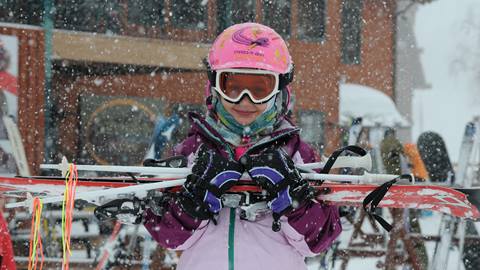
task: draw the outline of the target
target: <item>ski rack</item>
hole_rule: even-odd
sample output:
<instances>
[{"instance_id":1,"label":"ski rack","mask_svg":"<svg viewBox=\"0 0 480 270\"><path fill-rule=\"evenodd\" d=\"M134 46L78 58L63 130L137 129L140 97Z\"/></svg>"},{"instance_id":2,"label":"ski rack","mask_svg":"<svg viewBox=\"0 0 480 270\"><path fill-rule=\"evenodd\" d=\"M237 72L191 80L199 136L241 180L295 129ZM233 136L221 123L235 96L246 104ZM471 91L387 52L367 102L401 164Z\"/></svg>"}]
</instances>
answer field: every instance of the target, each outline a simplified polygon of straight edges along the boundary
<instances>
[{"instance_id":1,"label":"ski rack","mask_svg":"<svg viewBox=\"0 0 480 270\"><path fill-rule=\"evenodd\" d=\"M335 251L336 255L340 257L341 265L339 269L343 270L347 269L349 259L353 257L362 258L368 257L372 258L379 257L385 257L384 261L377 264L377 268L382 268L388 270L395 270L400 265L410 264L413 270L424 270L420 266L414 246L414 241L419 239L411 238L409 233L404 226L405 222L402 215L402 209L389 209L392 219L392 224L395 225L390 233L390 239L379 229L375 220L362 209L360 207L355 216L348 218L353 226L353 232L346 247ZM375 170L379 172L384 172L384 167L380 152L379 142L369 142L374 148L369 150L375 154ZM378 133L383 133L382 126L375 126L368 131L368 142L373 138L377 138ZM374 231L373 233L367 233L363 231L362 226L364 222L366 218ZM407 255L398 253L397 249L399 240L401 242ZM371 249L371 243L375 243L383 247L380 249ZM364 240L363 243L358 243L359 238Z\"/></svg>"},{"instance_id":2,"label":"ski rack","mask_svg":"<svg viewBox=\"0 0 480 270\"><path fill-rule=\"evenodd\" d=\"M467 239L470 243L475 240L478 246L480 238L477 236L466 236L467 224L465 220L455 220L452 216L443 215L440 225L439 237L432 260L432 264L430 265L428 270L438 270L443 269L447 266L452 243L455 241L455 235L459 238L457 244L459 249L459 253L457 265L457 269L461 270L465 262L464 254L464 247ZM464 159L460 156L457 168L456 181L465 188L469 188L473 186L473 181L476 177L478 182L478 175L474 175L480 163L480 137L478 132L480 131L480 117L474 117L473 121L467 123L461 145L460 155L464 154Z\"/></svg>"},{"instance_id":3,"label":"ski rack","mask_svg":"<svg viewBox=\"0 0 480 270\"><path fill-rule=\"evenodd\" d=\"M401 209L389 209L392 218L395 225L388 238L378 230L377 226L363 210L357 214L357 219L349 219L354 226L352 237L350 238L346 248L338 250L337 254L340 258L342 264L340 269L346 269L348 261L352 257L385 257L384 261L376 265L388 270L397 269L398 266L407 263L415 270L422 270L427 269L422 258L415 247L417 242L426 241L440 242L444 235L423 235L409 231L406 227L406 220ZM451 240L447 246L446 253L441 253L437 254L436 262L434 260L430 261L428 270L446 269L448 256L452 245L459 245L461 248L466 243L477 245L480 243L480 237L471 235L462 237L461 235ZM467 165L469 169L478 168L480 156L480 136L477 135L475 145ZM366 233L361 229L366 217L369 221L374 231L373 233ZM457 264L458 270L462 269L463 263L463 256L459 255L459 260ZM372 244L385 245L382 249L371 249ZM400 242L405 254L400 254L397 250ZM477 128L480 128L480 122L478 118L476 121ZM453 222L450 227L453 230L456 230ZM460 219L460 226L466 222ZM365 240L362 244L357 241L361 239ZM465 231L465 229L457 228L457 231ZM477 160L472 162L472 158ZM470 174L468 176L472 177L474 175ZM475 177L479 178L477 174ZM447 186L452 187L452 185Z\"/></svg>"},{"instance_id":4,"label":"ski rack","mask_svg":"<svg viewBox=\"0 0 480 270\"><path fill-rule=\"evenodd\" d=\"M346 248L338 249L336 254L340 257L341 263L340 269L347 269L349 259L353 257L370 258L385 257L385 261L378 264L379 268L391 270L397 269L396 265L403 265L406 263L410 264L414 270L424 270L421 266L415 248L415 241L420 240L415 237L411 237L404 225L403 209L389 209L393 222L395 225L387 238L378 227L374 219L370 216L362 209L357 217L351 217L349 221L353 224L354 229ZM367 233L363 231L362 226L366 219L374 231L373 233ZM399 240L404 247L407 255L398 253L397 246ZM365 240L362 242L358 242L359 239ZM371 248L376 246L378 248ZM380 248L377 246L383 246Z\"/></svg>"}]
</instances>

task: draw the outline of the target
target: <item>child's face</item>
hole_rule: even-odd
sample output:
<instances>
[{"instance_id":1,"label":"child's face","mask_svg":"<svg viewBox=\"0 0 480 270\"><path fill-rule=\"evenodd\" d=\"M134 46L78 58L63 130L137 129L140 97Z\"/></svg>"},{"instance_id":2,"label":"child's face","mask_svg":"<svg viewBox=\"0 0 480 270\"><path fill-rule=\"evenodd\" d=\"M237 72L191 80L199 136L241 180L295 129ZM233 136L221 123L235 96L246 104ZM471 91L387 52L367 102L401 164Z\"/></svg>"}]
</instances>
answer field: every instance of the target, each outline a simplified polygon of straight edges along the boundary
<instances>
[{"instance_id":1,"label":"child's face","mask_svg":"<svg viewBox=\"0 0 480 270\"><path fill-rule=\"evenodd\" d=\"M224 107L234 118L238 123L245 126L250 124L255 121L255 119L263 113L267 107L267 103L260 104L256 104L252 103L250 99L245 95L240 102L241 103L236 104L228 102L221 98L221 101Z\"/></svg>"}]
</instances>

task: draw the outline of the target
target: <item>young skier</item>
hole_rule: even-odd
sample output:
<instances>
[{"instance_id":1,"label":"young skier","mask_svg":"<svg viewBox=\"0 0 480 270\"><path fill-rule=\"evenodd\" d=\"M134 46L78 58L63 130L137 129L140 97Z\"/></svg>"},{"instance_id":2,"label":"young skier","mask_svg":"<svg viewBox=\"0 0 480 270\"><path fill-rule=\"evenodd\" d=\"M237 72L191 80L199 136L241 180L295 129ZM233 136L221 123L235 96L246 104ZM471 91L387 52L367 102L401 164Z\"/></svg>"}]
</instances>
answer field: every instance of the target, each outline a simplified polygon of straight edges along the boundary
<instances>
[{"instance_id":1,"label":"young skier","mask_svg":"<svg viewBox=\"0 0 480 270\"><path fill-rule=\"evenodd\" d=\"M288 86L293 77L293 68L290 55L284 40L271 28L257 23L245 23L231 26L219 35L212 45L208 57L208 81L206 102L208 110L205 119L197 114L191 114L192 128L188 137L173 150L173 154L187 156L193 172L187 178L183 193L166 202L164 214L156 216L150 208L145 211L144 225L156 241L164 247L183 251L177 269L277 269L306 269L305 256L313 256L327 249L342 230L337 208L314 200L314 192L296 169L295 164L315 162L316 156L312 148L299 138L299 130L285 117L290 108L290 90ZM255 184L262 187L268 196L249 196L249 209L242 208L247 196L233 197L225 194L240 178L244 172L249 174Z\"/></svg>"}]
</instances>

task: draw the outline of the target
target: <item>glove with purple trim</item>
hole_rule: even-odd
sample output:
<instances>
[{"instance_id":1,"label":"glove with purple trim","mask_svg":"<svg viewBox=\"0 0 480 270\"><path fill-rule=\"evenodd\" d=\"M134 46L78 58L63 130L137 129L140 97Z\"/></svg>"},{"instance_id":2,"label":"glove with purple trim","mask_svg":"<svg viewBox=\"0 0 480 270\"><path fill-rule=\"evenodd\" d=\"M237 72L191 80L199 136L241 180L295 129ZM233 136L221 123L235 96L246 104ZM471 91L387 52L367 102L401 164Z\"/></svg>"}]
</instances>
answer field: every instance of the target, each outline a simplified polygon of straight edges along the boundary
<instances>
[{"instance_id":1,"label":"glove with purple trim","mask_svg":"<svg viewBox=\"0 0 480 270\"><path fill-rule=\"evenodd\" d=\"M268 199L268 205L272 211L274 221L272 225L272 230L276 231L280 231L280 224L279 220L281 216L287 214L308 200L315 197L315 189L309 186L308 181L304 180L295 166L291 158L281 149L270 149L258 155L250 156L246 155L241 158L241 162L253 180L265 190L267 191Z\"/></svg>"},{"instance_id":2,"label":"glove with purple trim","mask_svg":"<svg viewBox=\"0 0 480 270\"><path fill-rule=\"evenodd\" d=\"M210 219L214 220L214 216L219 213L223 206L220 197L239 180L243 172L243 168L238 162L223 157L213 149L208 149L207 145L202 145L199 149L195 163L192 169L192 174L188 175L184 187L185 191L179 196L179 203L183 210L191 216L203 220Z\"/></svg>"}]
</instances>

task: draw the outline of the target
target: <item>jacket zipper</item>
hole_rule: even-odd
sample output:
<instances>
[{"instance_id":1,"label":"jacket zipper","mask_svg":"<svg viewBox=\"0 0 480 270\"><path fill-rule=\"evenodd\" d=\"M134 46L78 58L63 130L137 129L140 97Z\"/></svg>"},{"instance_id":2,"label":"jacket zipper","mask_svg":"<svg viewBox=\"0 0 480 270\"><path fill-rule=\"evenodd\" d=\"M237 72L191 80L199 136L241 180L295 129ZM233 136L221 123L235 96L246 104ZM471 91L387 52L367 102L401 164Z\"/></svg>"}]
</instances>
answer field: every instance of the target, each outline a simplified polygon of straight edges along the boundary
<instances>
[{"instance_id":1,"label":"jacket zipper","mask_svg":"<svg viewBox=\"0 0 480 270\"><path fill-rule=\"evenodd\" d=\"M236 213L235 208L230 208L230 220L229 225L228 244L228 270L234 270L234 246L235 226L235 222Z\"/></svg>"}]
</instances>

